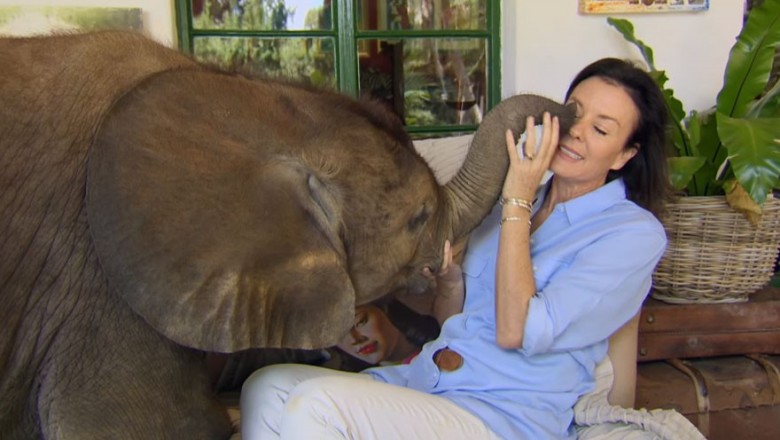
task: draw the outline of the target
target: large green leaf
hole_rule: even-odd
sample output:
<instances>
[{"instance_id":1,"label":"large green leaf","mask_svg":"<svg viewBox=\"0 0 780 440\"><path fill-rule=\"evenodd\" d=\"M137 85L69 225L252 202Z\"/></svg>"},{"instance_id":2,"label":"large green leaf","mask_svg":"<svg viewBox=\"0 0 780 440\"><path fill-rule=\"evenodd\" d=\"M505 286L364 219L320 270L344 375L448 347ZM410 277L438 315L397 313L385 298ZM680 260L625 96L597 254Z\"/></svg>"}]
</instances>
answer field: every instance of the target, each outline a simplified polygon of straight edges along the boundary
<instances>
[{"instance_id":1,"label":"large green leaf","mask_svg":"<svg viewBox=\"0 0 780 440\"><path fill-rule=\"evenodd\" d=\"M751 118L768 117L774 117L780 115L780 81L776 81L775 83L760 99L755 101L749 106L745 117Z\"/></svg>"},{"instance_id":2,"label":"large green leaf","mask_svg":"<svg viewBox=\"0 0 780 440\"><path fill-rule=\"evenodd\" d=\"M662 91L663 91L668 108L670 112L670 118L676 122L681 121L685 118L686 114L682 102L677 99L674 95L674 90L665 87Z\"/></svg>"},{"instance_id":3,"label":"large green leaf","mask_svg":"<svg viewBox=\"0 0 780 440\"><path fill-rule=\"evenodd\" d=\"M675 190L683 190L688 186L696 171L698 171L705 162L705 157L669 157L668 161L670 173L670 179L672 186Z\"/></svg>"},{"instance_id":4,"label":"large green leaf","mask_svg":"<svg viewBox=\"0 0 780 440\"><path fill-rule=\"evenodd\" d=\"M780 42L780 0L764 0L761 5L750 12L748 19L731 50L724 75L724 85L717 98L717 112L733 117L740 117L746 114L750 103L760 96L766 87L771 71L776 49Z\"/></svg>"},{"instance_id":5,"label":"large green leaf","mask_svg":"<svg viewBox=\"0 0 780 440\"><path fill-rule=\"evenodd\" d=\"M629 21L624 19L620 19L612 17L608 17L607 22L612 26L629 42L633 43L639 50L650 69L654 71L657 70L654 63L654 59L653 50L643 42L635 37L633 24Z\"/></svg>"},{"instance_id":6,"label":"large green leaf","mask_svg":"<svg viewBox=\"0 0 780 440\"><path fill-rule=\"evenodd\" d=\"M719 112L717 113L718 133L722 143L728 151L728 158L737 179L742 186L759 205L763 205L768 193L780 183L780 138L777 131L780 126L780 117L774 118L746 119L732 118Z\"/></svg>"},{"instance_id":7,"label":"large green leaf","mask_svg":"<svg viewBox=\"0 0 780 440\"><path fill-rule=\"evenodd\" d=\"M717 130L717 123L714 109L703 112L692 111L690 116L686 120L686 126L691 142L691 157L705 157L705 162L695 173L688 186L688 196L704 196L717 195L722 193L721 187L716 178L717 172L727 159L727 152L725 148L721 148L721 144Z\"/></svg>"}]
</instances>

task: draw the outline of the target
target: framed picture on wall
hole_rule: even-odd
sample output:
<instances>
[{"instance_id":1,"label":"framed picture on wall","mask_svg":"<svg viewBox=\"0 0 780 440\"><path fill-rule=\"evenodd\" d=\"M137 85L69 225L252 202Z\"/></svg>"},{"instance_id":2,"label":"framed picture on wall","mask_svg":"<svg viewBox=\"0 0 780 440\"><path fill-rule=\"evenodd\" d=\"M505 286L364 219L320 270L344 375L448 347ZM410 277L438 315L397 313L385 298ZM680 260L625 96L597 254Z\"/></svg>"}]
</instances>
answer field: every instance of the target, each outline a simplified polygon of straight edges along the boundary
<instances>
[{"instance_id":1,"label":"framed picture on wall","mask_svg":"<svg viewBox=\"0 0 780 440\"><path fill-rule=\"evenodd\" d=\"M106 29L142 30L143 26L142 8L100 7L78 7L20 5L16 6L0 6L0 36L27 36L79 31L92 31Z\"/></svg>"},{"instance_id":2,"label":"framed picture on wall","mask_svg":"<svg viewBox=\"0 0 780 440\"><path fill-rule=\"evenodd\" d=\"M709 0L579 0L579 12L582 14L603 14L626 13L651 13L674 12L685 12L704 11L709 8Z\"/></svg>"}]
</instances>

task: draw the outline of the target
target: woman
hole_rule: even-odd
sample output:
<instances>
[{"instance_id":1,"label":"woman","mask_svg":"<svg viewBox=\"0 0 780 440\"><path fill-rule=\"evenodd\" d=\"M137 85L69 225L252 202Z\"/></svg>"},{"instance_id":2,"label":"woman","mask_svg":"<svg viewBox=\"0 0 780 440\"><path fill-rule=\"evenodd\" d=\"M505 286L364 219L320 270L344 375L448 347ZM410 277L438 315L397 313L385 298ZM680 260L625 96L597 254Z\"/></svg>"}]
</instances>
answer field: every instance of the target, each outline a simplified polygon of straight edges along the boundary
<instances>
[{"instance_id":1,"label":"woman","mask_svg":"<svg viewBox=\"0 0 780 440\"><path fill-rule=\"evenodd\" d=\"M434 317L420 314L411 309L398 300L390 300L356 307L355 314L355 322L351 330L336 347L344 353L362 362L364 368L371 366L407 363L421 350L423 344L435 338L439 334L440 328L439 324Z\"/></svg>"},{"instance_id":2,"label":"woman","mask_svg":"<svg viewBox=\"0 0 780 440\"><path fill-rule=\"evenodd\" d=\"M517 152L511 132L506 135L510 162L501 201L471 235L462 269L453 265L446 272L440 285L442 296L466 294L463 311L446 319L439 338L425 345L421 353L408 365L372 368L363 374L329 373L309 367L271 367L254 375L244 386L242 398L242 427L245 438L343 438L491 438L524 439L575 438L572 408L579 397L594 388L594 366L606 356L608 337L636 314L649 290L653 269L665 250L666 236L657 218L668 190L664 150L665 106L660 90L648 74L619 59L602 59L586 67L574 79L565 98L577 107L577 118L570 131L558 140L558 120L544 115L538 153L533 119L526 121L527 144ZM555 175L540 188L540 180L549 168Z\"/></svg>"}]
</instances>

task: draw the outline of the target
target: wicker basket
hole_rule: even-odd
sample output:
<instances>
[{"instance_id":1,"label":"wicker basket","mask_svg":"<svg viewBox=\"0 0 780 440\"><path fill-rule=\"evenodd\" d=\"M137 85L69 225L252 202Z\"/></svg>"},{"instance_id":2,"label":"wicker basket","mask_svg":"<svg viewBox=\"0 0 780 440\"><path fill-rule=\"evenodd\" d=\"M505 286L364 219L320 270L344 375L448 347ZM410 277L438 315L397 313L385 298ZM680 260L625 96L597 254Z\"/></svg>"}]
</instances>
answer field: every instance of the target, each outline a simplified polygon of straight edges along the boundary
<instances>
[{"instance_id":1,"label":"wicker basket","mask_svg":"<svg viewBox=\"0 0 780 440\"><path fill-rule=\"evenodd\" d=\"M768 198L765 204L761 223L756 227L749 223L744 216L729 207L723 196L682 197L668 206L668 211L663 221L669 241L666 252L653 275L653 297L669 303L714 303L747 301L749 294L755 292L768 283L773 275L775 262L780 244L780 199Z\"/></svg>"}]
</instances>

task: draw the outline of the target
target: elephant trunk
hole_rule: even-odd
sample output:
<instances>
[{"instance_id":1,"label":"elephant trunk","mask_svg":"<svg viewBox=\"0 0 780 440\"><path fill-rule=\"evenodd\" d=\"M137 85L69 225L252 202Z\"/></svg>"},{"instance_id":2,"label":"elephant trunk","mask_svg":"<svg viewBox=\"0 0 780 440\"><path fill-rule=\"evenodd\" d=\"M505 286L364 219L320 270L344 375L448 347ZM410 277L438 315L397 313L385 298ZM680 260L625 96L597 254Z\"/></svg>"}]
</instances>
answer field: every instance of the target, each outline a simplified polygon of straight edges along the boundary
<instances>
[{"instance_id":1,"label":"elephant trunk","mask_svg":"<svg viewBox=\"0 0 780 440\"><path fill-rule=\"evenodd\" d=\"M561 133L566 133L573 122L575 114L574 106L566 106L544 97L524 93L507 99L500 103L486 115L475 134L463 165L456 175L444 186L445 211L449 214L450 228L446 227L455 241L463 238L472 231L489 212L499 196L508 168L508 157L506 153L505 133L507 129L511 129L516 139L525 127L525 121L528 116L534 116L539 123L545 110L559 117Z\"/></svg>"}]
</instances>

